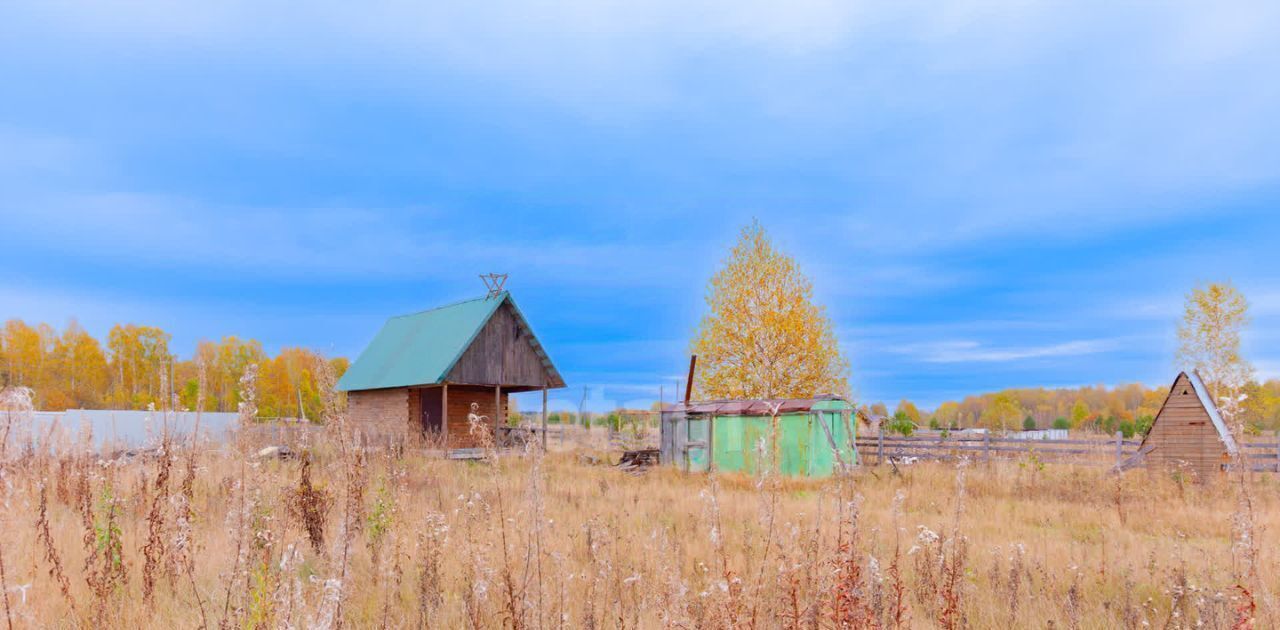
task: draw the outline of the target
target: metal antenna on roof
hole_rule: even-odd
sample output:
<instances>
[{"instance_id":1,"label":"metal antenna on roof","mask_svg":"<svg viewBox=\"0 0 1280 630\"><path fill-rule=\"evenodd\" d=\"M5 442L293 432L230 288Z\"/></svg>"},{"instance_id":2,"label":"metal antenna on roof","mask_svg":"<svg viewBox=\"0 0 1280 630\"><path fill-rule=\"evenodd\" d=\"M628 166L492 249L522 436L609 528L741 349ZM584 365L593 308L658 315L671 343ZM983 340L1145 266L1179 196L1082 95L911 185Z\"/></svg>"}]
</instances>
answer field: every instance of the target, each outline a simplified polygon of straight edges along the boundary
<instances>
[{"instance_id":1,"label":"metal antenna on roof","mask_svg":"<svg viewBox=\"0 0 1280 630\"><path fill-rule=\"evenodd\" d=\"M508 278L508 274L488 273L490 274L480 274L480 277L484 283L488 292L485 299L496 297L502 294L504 285Z\"/></svg>"}]
</instances>

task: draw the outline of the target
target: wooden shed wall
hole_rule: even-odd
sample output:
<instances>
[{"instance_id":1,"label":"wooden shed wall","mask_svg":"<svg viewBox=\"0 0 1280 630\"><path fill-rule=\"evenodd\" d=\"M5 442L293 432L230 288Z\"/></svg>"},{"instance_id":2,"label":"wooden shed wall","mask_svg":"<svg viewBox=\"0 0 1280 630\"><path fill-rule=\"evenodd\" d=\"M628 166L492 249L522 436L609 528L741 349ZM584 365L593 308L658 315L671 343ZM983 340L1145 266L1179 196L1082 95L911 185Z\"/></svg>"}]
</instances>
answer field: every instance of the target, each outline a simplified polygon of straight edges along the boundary
<instances>
[{"instance_id":1,"label":"wooden shed wall","mask_svg":"<svg viewBox=\"0 0 1280 630\"><path fill-rule=\"evenodd\" d=\"M1176 381L1166 402L1157 416L1145 443L1154 447L1147 457L1149 464L1157 466L1177 466L1184 461L1199 475L1206 478L1221 470L1221 465L1227 461L1227 450L1208 413L1202 404L1189 378L1184 374Z\"/></svg>"},{"instance_id":2,"label":"wooden shed wall","mask_svg":"<svg viewBox=\"0 0 1280 630\"><path fill-rule=\"evenodd\" d=\"M446 380L455 383L513 386L528 388L540 388L546 386L554 386L546 369L530 342L530 332L521 325L510 303L504 303L493 315L455 365Z\"/></svg>"}]
</instances>

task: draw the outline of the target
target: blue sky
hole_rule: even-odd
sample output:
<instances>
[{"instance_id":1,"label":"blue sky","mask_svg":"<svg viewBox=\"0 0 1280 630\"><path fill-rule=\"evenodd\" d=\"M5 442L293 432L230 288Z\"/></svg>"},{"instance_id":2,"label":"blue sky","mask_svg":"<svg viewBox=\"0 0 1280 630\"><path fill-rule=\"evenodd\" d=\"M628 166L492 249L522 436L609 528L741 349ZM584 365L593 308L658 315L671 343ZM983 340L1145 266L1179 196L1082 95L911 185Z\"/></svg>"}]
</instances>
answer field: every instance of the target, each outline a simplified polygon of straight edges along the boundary
<instances>
[{"instance_id":1,"label":"blue sky","mask_svg":"<svg viewBox=\"0 0 1280 630\"><path fill-rule=\"evenodd\" d=\"M809 273L852 362L855 393L866 401L912 398L925 404L1006 387L1169 382L1181 296L1198 281L1231 279L1252 299L1254 322L1245 350L1264 376L1280 376L1280 10L1276 3L666 2L377 3L254 3L234 1L186 5L8 3L0 12L0 206L5 234L0 252L0 315L61 324L73 316L99 336L117 320L162 325L184 355L201 339L233 334L258 338L270 349L299 344L354 357L387 316L480 294L479 272L510 272L513 292L574 390L559 397L576 402L588 384L597 408L649 400L680 377L706 282L742 226L756 216Z\"/></svg>"}]
</instances>

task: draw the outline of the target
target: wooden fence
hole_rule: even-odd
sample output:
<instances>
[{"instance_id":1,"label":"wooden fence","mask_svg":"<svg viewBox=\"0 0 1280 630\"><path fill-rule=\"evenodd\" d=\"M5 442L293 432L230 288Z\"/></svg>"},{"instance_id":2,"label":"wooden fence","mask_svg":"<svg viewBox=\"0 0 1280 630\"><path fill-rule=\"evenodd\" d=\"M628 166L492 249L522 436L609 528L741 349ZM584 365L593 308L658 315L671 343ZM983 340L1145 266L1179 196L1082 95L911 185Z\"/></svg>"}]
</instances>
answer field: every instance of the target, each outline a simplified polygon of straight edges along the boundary
<instances>
[{"instance_id":1,"label":"wooden fence","mask_svg":"<svg viewBox=\"0 0 1280 630\"><path fill-rule=\"evenodd\" d=\"M1135 453L1142 441L1138 439L1125 439L1118 431L1113 439L1069 439L1027 440L993 436L989 434L902 436L892 435L860 436L856 439L859 461L865 464L879 464L887 461L922 460L952 460L964 457L978 461L990 461L997 459L1033 458L1045 462L1116 466ZM1252 470L1260 472L1280 472L1280 437L1276 442L1246 442L1240 445Z\"/></svg>"},{"instance_id":2,"label":"wooden fence","mask_svg":"<svg viewBox=\"0 0 1280 630\"><path fill-rule=\"evenodd\" d=\"M1275 442L1243 442L1240 446L1251 471L1256 472L1275 472L1280 473L1280 432L1276 432Z\"/></svg>"}]
</instances>

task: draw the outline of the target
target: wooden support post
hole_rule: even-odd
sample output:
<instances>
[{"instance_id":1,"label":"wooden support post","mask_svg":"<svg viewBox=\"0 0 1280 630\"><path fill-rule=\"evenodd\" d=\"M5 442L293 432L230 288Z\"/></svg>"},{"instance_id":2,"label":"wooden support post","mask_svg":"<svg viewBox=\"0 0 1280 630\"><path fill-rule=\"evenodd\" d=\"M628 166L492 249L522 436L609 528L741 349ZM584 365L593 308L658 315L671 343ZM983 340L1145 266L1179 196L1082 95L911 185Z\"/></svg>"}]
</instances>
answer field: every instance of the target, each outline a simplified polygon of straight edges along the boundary
<instances>
[{"instance_id":1,"label":"wooden support post","mask_svg":"<svg viewBox=\"0 0 1280 630\"><path fill-rule=\"evenodd\" d=\"M705 448L707 460L707 468L708 472L715 472L714 443L714 427L715 413L708 416L706 447Z\"/></svg>"},{"instance_id":2,"label":"wooden support post","mask_svg":"<svg viewBox=\"0 0 1280 630\"><path fill-rule=\"evenodd\" d=\"M684 401L686 405L690 402L693 384L694 375L697 361L697 355L691 355L685 391Z\"/></svg>"},{"instance_id":3,"label":"wooden support post","mask_svg":"<svg viewBox=\"0 0 1280 630\"><path fill-rule=\"evenodd\" d=\"M991 461L990 438L990 432L983 432L983 447L984 461L989 462Z\"/></svg>"},{"instance_id":4,"label":"wooden support post","mask_svg":"<svg viewBox=\"0 0 1280 630\"><path fill-rule=\"evenodd\" d=\"M1123 432L1117 431L1115 434L1115 453L1116 467L1118 468L1123 462L1123 455L1122 451L1123 443Z\"/></svg>"},{"instance_id":5,"label":"wooden support post","mask_svg":"<svg viewBox=\"0 0 1280 630\"><path fill-rule=\"evenodd\" d=\"M677 455L680 459L678 464L681 470L689 472L691 468L689 457L688 443L689 439L689 428L691 425L687 413L677 420L674 427L674 433L675 439L673 443L676 450Z\"/></svg>"},{"instance_id":6,"label":"wooden support post","mask_svg":"<svg viewBox=\"0 0 1280 630\"><path fill-rule=\"evenodd\" d=\"M884 424L882 421L879 425L877 451L877 465L883 464L884 460Z\"/></svg>"},{"instance_id":7,"label":"wooden support post","mask_svg":"<svg viewBox=\"0 0 1280 630\"><path fill-rule=\"evenodd\" d=\"M673 446L675 437L672 426L673 417L664 411L660 411L658 415L660 452L660 463L667 466L671 465L675 460L674 450Z\"/></svg>"},{"instance_id":8,"label":"wooden support post","mask_svg":"<svg viewBox=\"0 0 1280 630\"><path fill-rule=\"evenodd\" d=\"M856 443L855 422L851 421L851 414L850 410L846 409L841 411L841 416L847 435L850 447L851 462L855 466L860 464L860 460Z\"/></svg>"},{"instance_id":9,"label":"wooden support post","mask_svg":"<svg viewBox=\"0 0 1280 630\"><path fill-rule=\"evenodd\" d=\"M491 429L495 445L499 445L499 430L506 425L506 419L502 410L501 385L495 385L495 408L493 414Z\"/></svg>"},{"instance_id":10,"label":"wooden support post","mask_svg":"<svg viewBox=\"0 0 1280 630\"><path fill-rule=\"evenodd\" d=\"M449 429L448 412L448 382L442 383L441 402L441 442L447 449L448 438L450 433Z\"/></svg>"},{"instance_id":11,"label":"wooden support post","mask_svg":"<svg viewBox=\"0 0 1280 630\"><path fill-rule=\"evenodd\" d=\"M548 415L547 411L548 407L548 395L546 385L542 389L542 399L541 426L542 434L541 439L542 449L545 454L548 446L547 437L547 423Z\"/></svg>"}]
</instances>

